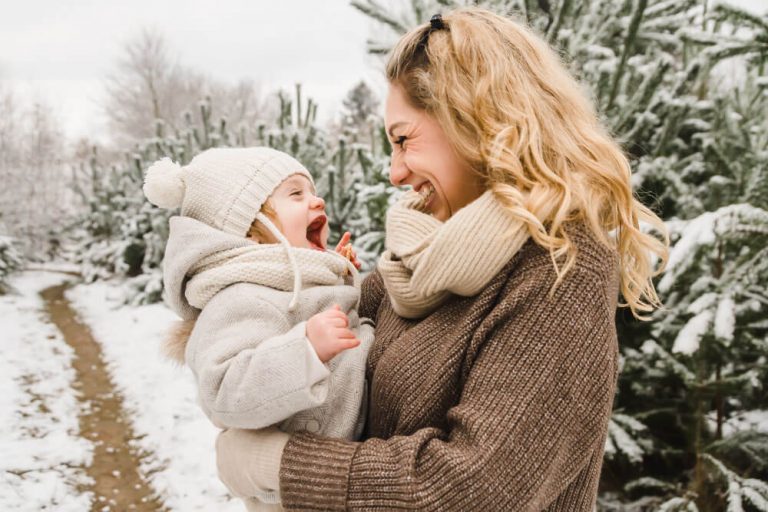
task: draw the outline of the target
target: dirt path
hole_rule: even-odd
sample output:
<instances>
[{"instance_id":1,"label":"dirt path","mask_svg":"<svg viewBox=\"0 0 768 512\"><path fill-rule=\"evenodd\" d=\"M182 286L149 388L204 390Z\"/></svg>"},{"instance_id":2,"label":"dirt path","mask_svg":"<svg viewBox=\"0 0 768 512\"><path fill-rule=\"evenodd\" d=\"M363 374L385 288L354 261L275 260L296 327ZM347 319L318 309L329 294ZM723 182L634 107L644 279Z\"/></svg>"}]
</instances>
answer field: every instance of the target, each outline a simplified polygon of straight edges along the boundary
<instances>
[{"instance_id":1,"label":"dirt path","mask_svg":"<svg viewBox=\"0 0 768 512\"><path fill-rule=\"evenodd\" d=\"M63 295L69 284L63 284L46 289L41 293L51 320L63 334L65 341L76 351L73 363L77 378L78 399L84 404L79 420L80 434L94 443L93 462L85 470L95 483L84 490L93 492L95 497L91 511L162 511L166 510L139 473L138 468L141 457L130 448L129 441L135 438L122 405L122 400L113 385L101 354L100 345L94 340L88 327L78 321L75 312Z\"/></svg>"}]
</instances>

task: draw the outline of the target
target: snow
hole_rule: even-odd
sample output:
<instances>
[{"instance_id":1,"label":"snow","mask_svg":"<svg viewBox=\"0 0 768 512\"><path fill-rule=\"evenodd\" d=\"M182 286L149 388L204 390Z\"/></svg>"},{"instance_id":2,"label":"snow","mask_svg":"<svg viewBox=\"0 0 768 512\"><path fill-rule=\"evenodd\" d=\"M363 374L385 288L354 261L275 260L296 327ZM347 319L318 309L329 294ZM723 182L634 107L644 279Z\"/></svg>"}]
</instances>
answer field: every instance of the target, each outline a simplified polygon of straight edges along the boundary
<instances>
[{"instance_id":1,"label":"snow","mask_svg":"<svg viewBox=\"0 0 768 512\"><path fill-rule=\"evenodd\" d=\"M768 433L768 410L754 410L750 411L742 411L729 418L723 425L723 435L727 437L737 432L751 430L755 430L759 432Z\"/></svg>"},{"instance_id":2,"label":"snow","mask_svg":"<svg viewBox=\"0 0 768 512\"><path fill-rule=\"evenodd\" d=\"M606 440L605 451L609 458L614 458L617 452L624 454L630 462L637 463L642 462L643 450L625 430L623 427L613 420L609 423L608 434Z\"/></svg>"},{"instance_id":3,"label":"snow","mask_svg":"<svg viewBox=\"0 0 768 512\"><path fill-rule=\"evenodd\" d=\"M681 226L682 235L670 252L669 258L664 276L659 283L658 289L662 292L668 292L674 282L677 275L675 270L691 257L694 251L701 245L714 243L715 239L714 228L714 222L717 215L713 212L707 212Z\"/></svg>"},{"instance_id":4,"label":"snow","mask_svg":"<svg viewBox=\"0 0 768 512\"><path fill-rule=\"evenodd\" d=\"M216 475L214 443L218 431L203 414L196 402L196 390L190 371L163 359L159 352L163 334L177 317L161 303L136 307L122 304L123 290L112 284L100 282L94 284L78 286L68 291L67 296L83 321L89 325L95 338L101 343L114 383L123 396L124 404L133 420L133 429L139 439L136 443L148 455L143 462L142 473L149 476L150 485L156 490L171 511L241 511L244 505L238 500L230 497Z\"/></svg>"},{"instance_id":5,"label":"snow","mask_svg":"<svg viewBox=\"0 0 768 512\"><path fill-rule=\"evenodd\" d=\"M717 237L726 238L736 232L762 234L768 233L768 212L748 204L734 204L719 208L713 212L706 212L688 221L668 221L667 225L671 233L680 233L680 237L671 250L665 273L658 286L658 290L663 293L669 292L679 274L684 271L691 263L692 259L700 247L714 245Z\"/></svg>"},{"instance_id":6,"label":"snow","mask_svg":"<svg viewBox=\"0 0 768 512\"><path fill-rule=\"evenodd\" d=\"M710 292L711 293L706 293L700 296L692 303L688 306L687 311L692 314L698 314L707 309L712 308L718 299L718 294Z\"/></svg>"},{"instance_id":7,"label":"snow","mask_svg":"<svg viewBox=\"0 0 768 512\"><path fill-rule=\"evenodd\" d=\"M93 444L79 436L78 414L79 406L73 386L75 373L71 366L73 351L64 341L58 330L48 323L40 291L63 282L67 277L61 274L41 272L25 272L11 279L10 284L17 292L0 297L0 326L2 333L0 367L0 445L0 510L77 512L91 509L92 495L78 491L79 487L89 482L83 468L90 464Z\"/></svg>"},{"instance_id":8,"label":"snow","mask_svg":"<svg viewBox=\"0 0 768 512\"><path fill-rule=\"evenodd\" d=\"M728 343L733 340L736 319L735 316L735 304L733 299L730 295L726 295L719 303L716 311L714 325L714 331L717 338L723 340Z\"/></svg>"},{"instance_id":9,"label":"snow","mask_svg":"<svg viewBox=\"0 0 768 512\"><path fill-rule=\"evenodd\" d=\"M674 342L672 350L673 353L681 353L690 355L697 351L702 338L710 328L714 314L711 310L704 310L696 315L688 321L678 334Z\"/></svg>"}]
</instances>

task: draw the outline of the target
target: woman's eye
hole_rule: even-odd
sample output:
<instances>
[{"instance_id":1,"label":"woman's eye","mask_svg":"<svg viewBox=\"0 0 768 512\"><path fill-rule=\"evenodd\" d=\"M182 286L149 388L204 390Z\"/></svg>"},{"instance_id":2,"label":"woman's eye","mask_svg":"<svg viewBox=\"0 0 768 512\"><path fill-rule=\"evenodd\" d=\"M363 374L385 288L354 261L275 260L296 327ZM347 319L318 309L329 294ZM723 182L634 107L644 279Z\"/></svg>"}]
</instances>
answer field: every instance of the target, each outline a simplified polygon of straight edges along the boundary
<instances>
[{"instance_id":1,"label":"woman's eye","mask_svg":"<svg viewBox=\"0 0 768 512\"><path fill-rule=\"evenodd\" d=\"M406 139L406 136L401 136L396 139L395 144L399 146L402 150L404 147L404 143Z\"/></svg>"}]
</instances>

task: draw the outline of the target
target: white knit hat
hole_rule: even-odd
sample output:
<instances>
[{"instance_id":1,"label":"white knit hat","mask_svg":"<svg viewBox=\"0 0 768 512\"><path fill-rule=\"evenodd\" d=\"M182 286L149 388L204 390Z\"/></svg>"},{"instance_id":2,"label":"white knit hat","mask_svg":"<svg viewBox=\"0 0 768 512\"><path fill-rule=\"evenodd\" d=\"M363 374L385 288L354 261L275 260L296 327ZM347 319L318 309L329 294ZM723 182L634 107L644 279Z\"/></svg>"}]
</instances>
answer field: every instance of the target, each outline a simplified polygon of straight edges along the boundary
<instances>
[{"instance_id":1,"label":"white knit hat","mask_svg":"<svg viewBox=\"0 0 768 512\"><path fill-rule=\"evenodd\" d=\"M143 192L150 202L162 208L181 208L181 215L190 217L228 233L240 236L245 236L265 201L284 180L293 174L301 174L313 181L309 171L298 161L285 153L266 147L246 148L217 148L209 149L194 157L190 163L183 167L166 158L157 161L147 170Z\"/></svg>"},{"instance_id":2,"label":"white knit hat","mask_svg":"<svg viewBox=\"0 0 768 512\"><path fill-rule=\"evenodd\" d=\"M262 206L275 189L287 178L295 174L304 175L314 184L310 173L300 162L285 153L266 147L246 148L211 148L195 156L189 164L183 167L167 158L155 162L146 172L143 190L146 197L157 206L168 209L181 207L181 215L193 218L212 227L237 236L246 236L254 219L259 219L285 248L294 271L294 299L291 303L291 308L295 307L301 285L301 275L288 241L270 220L260 212Z\"/></svg>"}]
</instances>

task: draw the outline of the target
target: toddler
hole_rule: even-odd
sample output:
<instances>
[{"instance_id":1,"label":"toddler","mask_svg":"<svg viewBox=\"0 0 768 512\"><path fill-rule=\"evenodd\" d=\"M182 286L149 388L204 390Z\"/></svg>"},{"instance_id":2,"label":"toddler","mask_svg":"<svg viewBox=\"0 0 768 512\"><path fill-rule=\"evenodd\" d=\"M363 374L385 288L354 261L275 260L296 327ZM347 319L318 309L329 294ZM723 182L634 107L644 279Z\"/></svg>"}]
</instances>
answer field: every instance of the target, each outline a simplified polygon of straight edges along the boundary
<instances>
[{"instance_id":1,"label":"toddler","mask_svg":"<svg viewBox=\"0 0 768 512\"><path fill-rule=\"evenodd\" d=\"M297 160L272 148L212 148L198 155L184 168L164 158L148 168L143 192L152 203L163 208L181 208L181 214L170 219L170 231L163 264L166 303L186 322L172 339L172 345L191 369L198 385L200 406L219 428L257 429L277 424L283 432L305 430L326 436L352 440L361 436L367 398L365 363L374 336L371 322L356 315L359 293L357 262L347 233L334 252L326 248L329 231L322 198L316 196L312 176ZM260 503L246 499L250 509L280 509L278 488L255 497Z\"/></svg>"}]
</instances>

